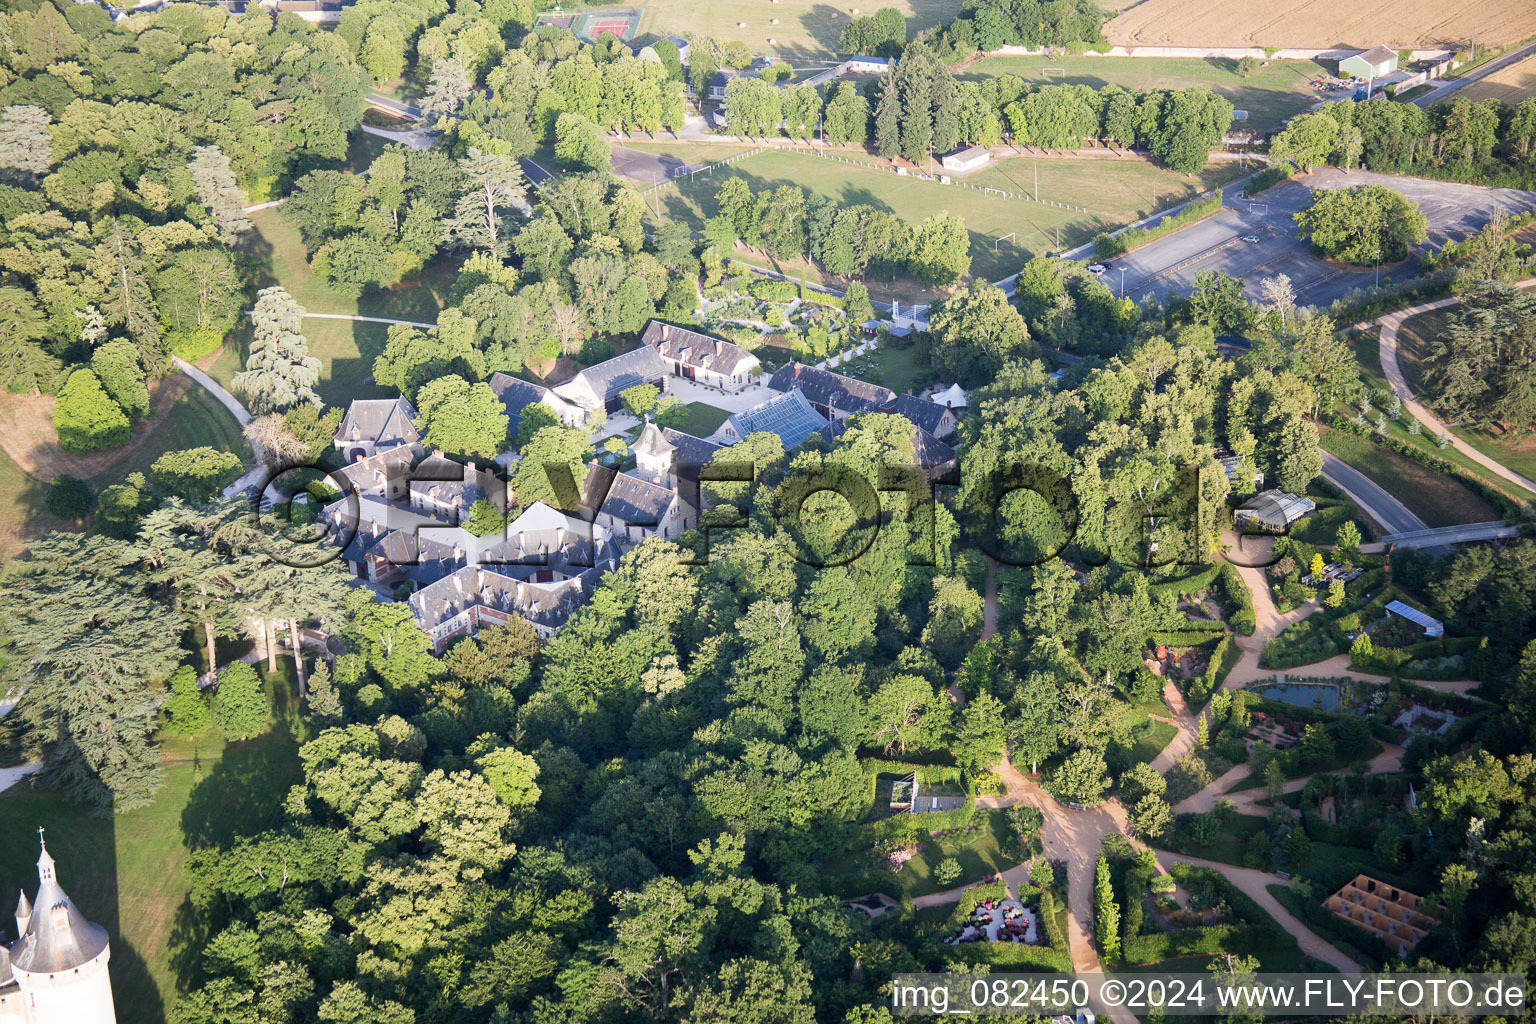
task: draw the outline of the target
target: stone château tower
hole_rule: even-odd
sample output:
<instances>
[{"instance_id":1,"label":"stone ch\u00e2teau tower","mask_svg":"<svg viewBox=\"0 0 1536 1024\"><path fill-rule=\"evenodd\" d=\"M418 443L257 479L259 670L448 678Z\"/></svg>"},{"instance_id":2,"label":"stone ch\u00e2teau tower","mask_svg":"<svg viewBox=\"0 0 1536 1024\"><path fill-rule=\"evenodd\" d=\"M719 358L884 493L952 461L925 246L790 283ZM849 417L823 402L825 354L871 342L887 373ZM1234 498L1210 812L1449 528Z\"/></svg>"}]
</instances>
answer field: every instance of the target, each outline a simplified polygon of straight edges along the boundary
<instances>
[{"instance_id":1,"label":"stone ch\u00e2teau tower","mask_svg":"<svg viewBox=\"0 0 1536 1024\"><path fill-rule=\"evenodd\" d=\"M8 947L0 942L0 1024L115 1024L115 1011L108 970L110 953L108 935L102 927L85 919L58 883L54 862L42 841L39 828L41 852L37 863L39 882L35 899L29 902L25 892L20 893L15 918L19 939Z\"/></svg>"}]
</instances>

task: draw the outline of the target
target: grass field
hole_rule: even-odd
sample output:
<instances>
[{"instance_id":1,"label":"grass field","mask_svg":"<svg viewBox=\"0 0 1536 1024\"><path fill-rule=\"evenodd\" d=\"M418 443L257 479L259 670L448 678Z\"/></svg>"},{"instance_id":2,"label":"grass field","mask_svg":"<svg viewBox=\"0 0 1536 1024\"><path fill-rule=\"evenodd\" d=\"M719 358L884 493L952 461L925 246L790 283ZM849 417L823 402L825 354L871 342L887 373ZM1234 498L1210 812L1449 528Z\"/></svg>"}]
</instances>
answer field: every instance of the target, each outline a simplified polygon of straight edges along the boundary
<instances>
[{"instance_id":1,"label":"grass field","mask_svg":"<svg viewBox=\"0 0 1536 1024\"><path fill-rule=\"evenodd\" d=\"M1502 69L1497 72L1466 87L1458 95L1474 100L1497 98L1512 106L1527 98L1536 97L1536 57L1530 57Z\"/></svg>"},{"instance_id":2,"label":"grass field","mask_svg":"<svg viewBox=\"0 0 1536 1024\"><path fill-rule=\"evenodd\" d=\"M1284 47L1369 47L1381 43L1396 48L1463 48L1472 37L1480 47L1498 48L1536 34L1536 7L1527 0L1446 0L1440 3L1404 3L1399 0L1361 0L1355 3L1331 3L1326 0L1146 0L1127 9L1104 26L1105 36L1114 44L1129 46L1169 45L1215 47L1263 46Z\"/></svg>"},{"instance_id":3,"label":"grass field","mask_svg":"<svg viewBox=\"0 0 1536 1024\"><path fill-rule=\"evenodd\" d=\"M700 402L691 402L681 407L689 419L678 429L698 437L708 437L723 424L730 414L728 411Z\"/></svg>"},{"instance_id":4,"label":"grass field","mask_svg":"<svg viewBox=\"0 0 1536 1024\"><path fill-rule=\"evenodd\" d=\"M311 273L298 232L281 215L281 206L252 214L256 229L250 246L263 265L258 287L281 283L307 311L383 317L434 323L457 273L457 259L440 256L417 277L385 290L369 292L357 299L334 288ZM309 319L304 321L304 331L311 353L322 360L322 378L318 389L327 403L336 404L360 397L379 397L383 393L362 383L372 372L372 359L383 347L388 325ZM249 321L244 319L207 372L226 385L243 366L249 343Z\"/></svg>"},{"instance_id":5,"label":"grass field","mask_svg":"<svg viewBox=\"0 0 1536 1024\"><path fill-rule=\"evenodd\" d=\"M215 730L195 740L167 742L163 749L164 787L149 807L110 817L94 817L50 791L32 791L25 783L0 794L0 833L9 837L0 847L0 890L13 897L18 888L36 892L36 828L43 826L60 882L87 918L104 926L111 936L111 977L119 1024L161 1024L167 1018L188 965L197 964L206 936L199 934L186 900L189 887L183 871L193 849L276 825L286 789L301 779L296 753L301 736L292 720L292 671L286 666L268 685L278 712L268 733L248 741L226 744Z\"/></svg>"},{"instance_id":6,"label":"grass field","mask_svg":"<svg viewBox=\"0 0 1536 1024\"><path fill-rule=\"evenodd\" d=\"M1131 90L1174 89L1203 86L1231 101L1235 108L1250 111L1247 125L1263 132L1276 128L1281 121L1306 109L1319 98L1307 83L1326 71L1313 61L1272 61L1248 78L1240 78L1233 69L1236 61L1220 58L1110 58L1094 56L1057 56L1047 57L999 56L986 58L966 70L962 78L975 79L1011 74L1034 84L1082 84L1097 88L1114 83ZM1043 74L1046 67L1062 69L1062 73Z\"/></svg>"},{"instance_id":7,"label":"grass field","mask_svg":"<svg viewBox=\"0 0 1536 1024\"><path fill-rule=\"evenodd\" d=\"M1498 510L1454 478L1434 471L1415 461L1355 435L1319 426L1322 448L1371 478L1396 497L1431 528L1467 523L1484 522L1499 518Z\"/></svg>"},{"instance_id":8,"label":"grass field","mask_svg":"<svg viewBox=\"0 0 1536 1024\"><path fill-rule=\"evenodd\" d=\"M252 457L238 423L225 407L203 388L195 384L179 397L144 441L107 469L92 477L89 481L96 490L122 482L129 473L142 472L147 475L151 465L162 453L203 446L208 446L239 455L243 461L250 462Z\"/></svg>"},{"instance_id":9,"label":"grass field","mask_svg":"<svg viewBox=\"0 0 1536 1024\"><path fill-rule=\"evenodd\" d=\"M722 3L717 0L663 0L645 4L639 32L641 36L692 33L724 39L738 39L748 44L755 53L769 53L781 58L831 58L837 50L840 33L854 16L871 16L879 6L890 6L902 12L906 19L909 38L924 28L936 26L955 17L961 8L958 0L891 0L862 9L855 7L837 7L815 0L751 0L745 3Z\"/></svg>"},{"instance_id":10,"label":"grass field","mask_svg":"<svg viewBox=\"0 0 1536 1024\"><path fill-rule=\"evenodd\" d=\"M1399 361L1410 386L1423 401L1422 363L1438 334L1451 317L1453 310L1445 309L1421 314L1406 321L1399 330ZM1479 451L1518 473L1536 480L1536 439L1513 440L1488 429L1453 427L1453 433ZM1497 480L1500 487L1509 491L1513 486L1488 473L1489 480ZM1439 453L1445 455L1453 453L1454 449L1447 448ZM1525 500L1530 496L1516 490ZM1465 460L1469 466L1476 466L1469 460Z\"/></svg>"},{"instance_id":11,"label":"grass field","mask_svg":"<svg viewBox=\"0 0 1536 1024\"><path fill-rule=\"evenodd\" d=\"M1139 160L1110 158L1002 160L964 178L968 184L1034 194L1036 165L1041 199L1087 207L1088 214L1019 199L993 198L975 190L892 174L876 163L847 163L774 149L691 181L684 180L655 194L651 220L683 220L696 225L717 211L714 197L725 174L741 176L756 191L791 183L847 204L866 203L887 209L915 225L936 212L947 211L963 218L971 234L972 275L992 280L1014 272L1032 255L1061 246L1070 246L1220 185L1243 173L1235 164L1214 165L1198 176L1186 176ZM688 160L684 146L672 151Z\"/></svg>"}]
</instances>

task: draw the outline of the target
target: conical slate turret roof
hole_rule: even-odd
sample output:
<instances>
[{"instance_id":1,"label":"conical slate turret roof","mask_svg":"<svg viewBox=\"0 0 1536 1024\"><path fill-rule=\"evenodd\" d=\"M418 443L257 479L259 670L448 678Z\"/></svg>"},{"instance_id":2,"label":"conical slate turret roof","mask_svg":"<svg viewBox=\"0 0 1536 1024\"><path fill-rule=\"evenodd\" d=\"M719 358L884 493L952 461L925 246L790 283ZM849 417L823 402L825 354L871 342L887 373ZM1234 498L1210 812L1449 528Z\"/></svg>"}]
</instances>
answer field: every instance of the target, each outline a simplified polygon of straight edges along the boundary
<instances>
[{"instance_id":1,"label":"conical slate turret roof","mask_svg":"<svg viewBox=\"0 0 1536 1024\"><path fill-rule=\"evenodd\" d=\"M108 946L108 936L105 929L85 919L58 883L54 861L43 844L38 862L39 886L27 930L11 948L12 968L18 972L41 974L56 973L74 969L94 959Z\"/></svg>"}]
</instances>

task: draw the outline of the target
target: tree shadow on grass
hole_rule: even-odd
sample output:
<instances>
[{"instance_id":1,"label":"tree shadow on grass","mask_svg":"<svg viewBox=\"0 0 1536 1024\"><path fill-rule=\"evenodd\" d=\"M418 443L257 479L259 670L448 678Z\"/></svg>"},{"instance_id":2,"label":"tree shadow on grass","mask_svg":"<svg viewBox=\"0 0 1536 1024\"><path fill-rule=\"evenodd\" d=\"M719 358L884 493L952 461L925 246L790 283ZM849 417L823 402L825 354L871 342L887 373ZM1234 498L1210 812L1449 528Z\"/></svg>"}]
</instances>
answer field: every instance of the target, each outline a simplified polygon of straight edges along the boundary
<instances>
[{"instance_id":1,"label":"tree shadow on grass","mask_svg":"<svg viewBox=\"0 0 1536 1024\"><path fill-rule=\"evenodd\" d=\"M144 957L121 934L124 911L120 904L117 849L117 818L92 816L85 807L68 802L60 792L33 788L25 781L0 796L0 833L10 838L0 846L0 893L4 893L5 919L8 923L18 889L35 896L39 881L35 862L38 856L37 829L43 826L56 867L58 881L85 918L108 930L111 954L109 973L120 1024L162 1024L167 1010Z\"/></svg>"}]
</instances>

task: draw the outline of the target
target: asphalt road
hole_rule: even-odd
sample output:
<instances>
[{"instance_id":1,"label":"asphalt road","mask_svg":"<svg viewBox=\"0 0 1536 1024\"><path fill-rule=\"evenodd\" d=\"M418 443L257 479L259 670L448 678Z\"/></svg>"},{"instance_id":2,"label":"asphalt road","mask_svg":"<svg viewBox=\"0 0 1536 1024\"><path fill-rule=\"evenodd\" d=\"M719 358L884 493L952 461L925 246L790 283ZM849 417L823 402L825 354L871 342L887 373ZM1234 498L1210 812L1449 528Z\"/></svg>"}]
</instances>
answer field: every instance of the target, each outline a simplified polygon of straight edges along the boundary
<instances>
[{"instance_id":1,"label":"asphalt road","mask_svg":"<svg viewBox=\"0 0 1536 1024\"><path fill-rule=\"evenodd\" d=\"M1365 513L1388 533L1406 533L1427 529L1426 525L1399 500L1367 476L1325 451L1322 456L1324 478L1345 492Z\"/></svg>"},{"instance_id":2,"label":"asphalt road","mask_svg":"<svg viewBox=\"0 0 1536 1024\"><path fill-rule=\"evenodd\" d=\"M1299 304L1325 306L1356 288L1373 284L1376 268L1357 268L1320 260L1298 236L1294 216L1307 202L1312 190L1342 188L1365 184L1384 184L1418 203L1429 224L1428 238L1405 265L1383 267L1382 276L1403 279L1415 273L1419 251L1474 234L1486 224L1494 206L1513 213L1536 207L1536 193L1326 168L1270 189L1251 202L1238 197L1236 185L1224 190L1225 210L1111 261L1111 271L1103 278L1114 291L1123 293L1137 299L1149 294L1164 300L1170 292L1192 292L1200 271L1219 270L1243 280L1245 295L1259 300L1262 279L1284 273L1290 279ZM1242 242L1243 237L1257 237L1258 242Z\"/></svg>"},{"instance_id":3,"label":"asphalt road","mask_svg":"<svg viewBox=\"0 0 1536 1024\"><path fill-rule=\"evenodd\" d=\"M1447 81L1439 88L1414 98L1411 102L1417 105L1425 106L1451 98L1455 92L1504 68L1536 54L1536 43L1492 60L1463 76Z\"/></svg>"}]
</instances>

